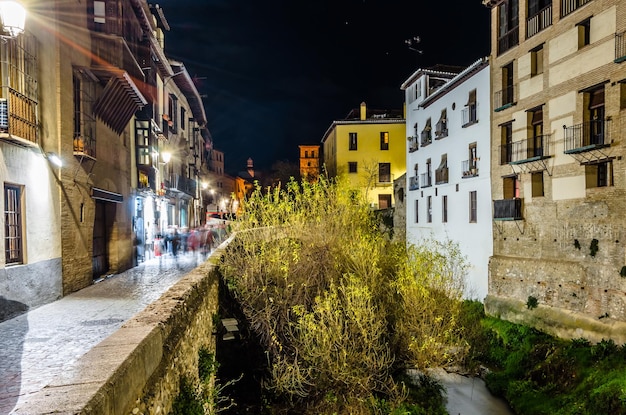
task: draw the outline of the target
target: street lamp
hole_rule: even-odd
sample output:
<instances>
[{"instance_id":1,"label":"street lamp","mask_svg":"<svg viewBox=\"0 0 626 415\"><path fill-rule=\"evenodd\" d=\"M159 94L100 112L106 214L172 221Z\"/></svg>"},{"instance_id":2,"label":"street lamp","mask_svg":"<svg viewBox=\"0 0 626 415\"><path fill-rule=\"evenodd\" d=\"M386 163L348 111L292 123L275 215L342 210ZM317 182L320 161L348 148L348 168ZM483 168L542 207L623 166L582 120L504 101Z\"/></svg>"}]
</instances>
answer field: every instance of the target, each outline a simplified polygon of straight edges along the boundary
<instances>
[{"instance_id":1,"label":"street lamp","mask_svg":"<svg viewBox=\"0 0 626 415\"><path fill-rule=\"evenodd\" d=\"M16 37L24 31L26 14L26 11L22 4L16 1L4 1L0 1L0 19L4 30L9 36L1 36L4 38L8 37L11 38Z\"/></svg>"},{"instance_id":2,"label":"street lamp","mask_svg":"<svg viewBox=\"0 0 626 415\"><path fill-rule=\"evenodd\" d=\"M166 164L171 160L172 154L169 152L165 151L161 153L162 159L164 164Z\"/></svg>"}]
</instances>

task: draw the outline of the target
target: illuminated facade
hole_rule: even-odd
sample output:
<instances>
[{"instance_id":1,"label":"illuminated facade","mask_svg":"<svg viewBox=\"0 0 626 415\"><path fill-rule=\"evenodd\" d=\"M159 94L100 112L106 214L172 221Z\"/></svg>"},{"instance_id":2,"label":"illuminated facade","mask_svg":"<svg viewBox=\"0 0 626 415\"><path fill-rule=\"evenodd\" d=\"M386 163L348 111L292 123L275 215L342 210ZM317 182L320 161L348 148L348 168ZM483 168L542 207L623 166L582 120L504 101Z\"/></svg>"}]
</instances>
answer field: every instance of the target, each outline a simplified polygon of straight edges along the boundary
<instances>
[{"instance_id":1,"label":"illuminated facade","mask_svg":"<svg viewBox=\"0 0 626 415\"><path fill-rule=\"evenodd\" d=\"M353 187L360 189L373 209L384 209L393 207L393 181L405 173L406 169L405 149L406 145L406 129L403 111L391 111L371 110L367 108L365 103L361 103L360 108L351 111L346 119L334 121L321 140L323 148L324 165L330 177L346 175Z\"/></svg>"},{"instance_id":2,"label":"illuminated facade","mask_svg":"<svg viewBox=\"0 0 626 415\"><path fill-rule=\"evenodd\" d=\"M494 251L489 268L489 294L485 302L486 312L512 321L526 323L565 338L586 338L592 341L611 338L618 344L626 343L626 218L624 214L626 195L624 129L622 125L626 112L626 2L612 0L483 0L491 10L492 147L491 156L494 231Z\"/></svg>"}]
</instances>

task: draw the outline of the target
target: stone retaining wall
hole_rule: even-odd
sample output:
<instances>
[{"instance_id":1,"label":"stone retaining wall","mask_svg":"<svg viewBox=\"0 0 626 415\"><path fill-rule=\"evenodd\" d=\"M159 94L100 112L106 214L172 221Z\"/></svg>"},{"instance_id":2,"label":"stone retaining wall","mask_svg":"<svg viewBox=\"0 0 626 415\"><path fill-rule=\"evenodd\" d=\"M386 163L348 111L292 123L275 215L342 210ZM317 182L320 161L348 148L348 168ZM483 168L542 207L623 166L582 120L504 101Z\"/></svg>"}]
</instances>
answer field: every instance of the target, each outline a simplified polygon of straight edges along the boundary
<instances>
[{"instance_id":1,"label":"stone retaining wall","mask_svg":"<svg viewBox=\"0 0 626 415\"><path fill-rule=\"evenodd\" d=\"M186 275L166 292L163 296L127 322L118 330L80 358L72 372L68 372L56 379L47 387L32 397L15 413L29 415L51 413L112 415L117 414L168 414L177 395L182 377L198 380L197 366L199 348L204 347L215 353L216 341L213 331L213 317L218 311L218 276L214 266L221 256L225 243L203 264Z\"/></svg>"}]
</instances>

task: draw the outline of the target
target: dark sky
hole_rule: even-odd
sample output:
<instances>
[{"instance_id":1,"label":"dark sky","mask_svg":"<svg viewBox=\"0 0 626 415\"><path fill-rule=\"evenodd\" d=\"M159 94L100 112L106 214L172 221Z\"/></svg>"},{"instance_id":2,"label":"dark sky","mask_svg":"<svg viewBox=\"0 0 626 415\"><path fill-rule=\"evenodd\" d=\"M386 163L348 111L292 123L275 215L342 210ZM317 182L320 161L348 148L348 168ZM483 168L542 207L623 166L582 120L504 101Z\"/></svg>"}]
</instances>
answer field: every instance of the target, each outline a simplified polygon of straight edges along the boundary
<instances>
[{"instance_id":1,"label":"dark sky","mask_svg":"<svg viewBox=\"0 0 626 415\"><path fill-rule=\"evenodd\" d=\"M438 64L467 66L490 52L489 36L490 30L489 10L478 0L427 1L415 0L273 0L159 0L171 29L166 35L166 52L170 58L182 61L192 76L198 79L197 86L204 99L208 122L215 148L225 152L225 172L233 174L245 169L247 157L252 157L256 169L267 170L276 161L298 161L298 144L318 144L332 121L343 118L364 100L371 109L401 109L405 98L399 86L416 70ZM410 50L404 41L419 35L422 54Z\"/></svg>"}]
</instances>

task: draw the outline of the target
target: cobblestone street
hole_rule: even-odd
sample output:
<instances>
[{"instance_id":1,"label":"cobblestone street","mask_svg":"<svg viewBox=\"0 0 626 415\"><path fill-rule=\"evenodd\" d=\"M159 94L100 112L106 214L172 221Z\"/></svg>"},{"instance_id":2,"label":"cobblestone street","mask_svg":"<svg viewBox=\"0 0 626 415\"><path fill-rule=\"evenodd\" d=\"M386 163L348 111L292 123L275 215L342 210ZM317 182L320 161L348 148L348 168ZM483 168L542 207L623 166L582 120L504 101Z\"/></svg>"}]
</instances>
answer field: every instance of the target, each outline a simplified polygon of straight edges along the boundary
<instances>
[{"instance_id":1,"label":"cobblestone street","mask_svg":"<svg viewBox=\"0 0 626 415\"><path fill-rule=\"evenodd\" d=\"M150 259L127 271L114 275L52 303L44 305L6 321L0 323L0 415L10 414L20 403L22 397L42 389L54 378L71 368L76 360L123 325L129 319L157 299L184 275L206 260L207 256L199 253L185 253L177 257L165 256Z\"/></svg>"}]
</instances>

